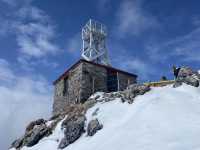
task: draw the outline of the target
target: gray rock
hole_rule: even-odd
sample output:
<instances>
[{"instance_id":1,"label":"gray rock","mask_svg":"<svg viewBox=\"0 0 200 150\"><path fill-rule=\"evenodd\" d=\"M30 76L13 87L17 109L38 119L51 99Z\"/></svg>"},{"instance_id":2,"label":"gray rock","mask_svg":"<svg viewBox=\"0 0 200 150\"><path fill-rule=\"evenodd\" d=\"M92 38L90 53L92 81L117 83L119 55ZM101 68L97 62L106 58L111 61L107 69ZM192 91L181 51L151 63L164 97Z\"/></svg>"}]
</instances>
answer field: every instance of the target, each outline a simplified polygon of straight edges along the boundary
<instances>
[{"instance_id":1,"label":"gray rock","mask_svg":"<svg viewBox=\"0 0 200 150\"><path fill-rule=\"evenodd\" d=\"M28 146L26 147L30 147L38 143L40 139L41 139L46 136L50 135L52 133L50 129L51 128L49 128L44 124L40 125L36 125L31 131L26 133L23 141L23 145Z\"/></svg>"},{"instance_id":2,"label":"gray rock","mask_svg":"<svg viewBox=\"0 0 200 150\"><path fill-rule=\"evenodd\" d=\"M126 100L129 102L127 103L131 103L129 104L133 103L135 97L139 95L142 95L149 91L150 91L151 87L150 89L150 86L141 84L133 84L129 86L124 92L125 97L124 98L126 99L123 99L123 101Z\"/></svg>"},{"instance_id":3,"label":"gray rock","mask_svg":"<svg viewBox=\"0 0 200 150\"><path fill-rule=\"evenodd\" d=\"M185 83L192 86L197 87L199 86L199 81L192 76L188 76L184 78L183 81Z\"/></svg>"},{"instance_id":4,"label":"gray rock","mask_svg":"<svg viewBox=\"0 0 200 150\"><path fill-rule=\"evenodd\" d=\"M51 128L46 126L45 122L47 122L43 119L39 119L37 120L32 122L28 125L26 129L25 134L22 138L16 140L12 143L11 147L13 147L17 149L19 149L24 146L30 147L38 143L40 139L41 139L46 136L50 135L52 133L52 129Z\"/></svg>"},{"instance_id":5,"label":"gray rock","mask_svg":"<svg viewBox=\"0 0 200 150\"><path fill-rule=\"evenodd\" d=\"M92 107L96 104L97 101L94 99L89 99L83 104L86 110Z\"/></svg>"},{"instance_id":6,"label":"gray rock","mask_svg":"<svg viewBox=\"0 0 200 150\"><path fill-rule=\"evenodd\" d=\"M96 116L98 114L99 108L96 108L94 112L93 111L92 116Z\"/></svg>"},{"instance_id":7,"label":"gray rock","mask_svg":"<svg viewBox=\"0 0 200 150\"><path fill-rule=\"evenodd\" d=\"M198 72L193 71L191 68L187 67L182 67L179 72L176 80L175 81L174 85L172 86L175 88L181 86L182 84L183 83L196 87L200 86L199 85L199 76Z\"/></svg>"},{"instance_id":8,"label":"gray rock","mask_svg":"<svg viewBox=\"0 0 200 150\"><path fill-rule=\"evenodd\" d=\"M13 147L17 149L21 147L23 143L23 138L22 138L15 140L11 145L11 149Z\"/></svg>"},{"instance_id":9,"label":"gray rock","mask_svg":"<svg viewBox=\"0 0 200 150\"><path fill-rule=\"evenodd\" d=\"M33 121L30 123L29 124L26 128L26 132L27 132L33 129L35 125L38 125L45 124L46 121L43 119L38 119L34 121Z\"/></svg>"},{"instance_id":10,"label":"gray rock","mask_svg":"<svg viewBox=\"0 0 200 150\"><path fill-rule=\"evenodd\" d=\"M99 123L98 119L94 119L96 120L91 120L88 125L87 130L87 135L89 136L93 136L97 131L102 129L103 127L103 125Z\"/></svg>"},{"instance_id":11,"label":"gray rock","mask_svg":"<svg viewBox=\"0 0 200 150\"><path fill-rule=\"evenodd\" d=\"M58 148L62 149L66 147L70 144L77 140L82 134L83 133L85 132L84 127L86 118L85 117L85 116L80 115L82 116L68 116L67 119L64 120L62 124L62 128L64 129L64 134L65 136L61 141L58 147Z\"/></svg>"},{"instance_id":12,"label":"gray rock","mask_svg":"<svg viewBox=\"0 0 200 150\"><path fill-rule=\"evenodd\" d=\"M182 78L193 75L194 73L194 72L191 68L187 67L181 67L180 71L179 71L178 75L179 79L181 76Z\"/></svg>"},{"instance_id":13,"label":"gray rock","mask_svg":"<svg viewBox=\"0 0 200 150\"><path fill-rule=\"evenodd\" d=\"M64 149L66 147L70 144L66 137L64 137L59 144L58 148L60 149Z\"/></svg>"},{"instance_id":14,"label":"gray rock","mask_svg":"<svg viewBox=\"0 0 200 150\"><path fill-rule=\"evenodd\" d=\"M175 83L173 85L174 88L176 88L182 85L182 82L178 81L175 81Z\"/></svg>"}]
</instances>

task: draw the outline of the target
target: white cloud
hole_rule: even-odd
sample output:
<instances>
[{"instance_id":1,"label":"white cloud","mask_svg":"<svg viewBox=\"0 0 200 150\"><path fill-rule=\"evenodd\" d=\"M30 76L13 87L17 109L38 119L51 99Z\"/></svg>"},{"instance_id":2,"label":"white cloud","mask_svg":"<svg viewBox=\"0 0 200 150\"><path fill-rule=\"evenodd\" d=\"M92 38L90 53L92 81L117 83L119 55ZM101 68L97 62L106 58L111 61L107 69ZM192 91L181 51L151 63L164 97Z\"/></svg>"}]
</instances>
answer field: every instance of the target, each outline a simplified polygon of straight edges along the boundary
<instances>
[{"instance_id":1,"label":"white cloud","mask_svg":"<svg viewBox=\"0 0 200 150\"><path fill-rule=\"evenodd\" d=\"M117 66L122 69L133 73L137 75L138 75L139 78L137 79L141 80L145 80L149 79L149 76L153 75L155 72L155 70L151 64L146 61L139 58L133 57L132 58L128 57L123 57L121 58L122 59L118 58L119 63L118 61Z\"/></svg>"},{"instance_id":2,"label":"white cloud","mask_svg":"<svg viewBox=\"0 0 200 150\"><path fill-rule=\"evenodd\" d=\"M21 18L22 19L30 19L30 18L34 20L36 20L40 22L45 22L43 23L48 22L50 21L50 17L43 11L40 9L29 4L30 5L25 5L25 6L19 9L17 16Z\"/></svg>"},{"instance_id":3,"label":"white cloud","mask_svg":"<svg viewBox=\"0 0 200 150\"><path fill-rule=\"evenodd\" d=\"M50 116L51 111L52 99L52 87L42 76L38 75L34 76L35 75L27 76L19 74L12 70L12 66L4 59L0 59L0 72L4 72L3 76L1 73L0 84L0 111L1 115L0 122L0 141L1 149L7 149L11 142L22 135L24 131L26 125L32 120L42 117L46 117ZM9 78L4 79L7 74Z\"/></svg>"},{"instance_id":4,"label":"white cloud","mask_svg":"<svg viewBox=\"0 0 200 150\"><path fill-rule=\"evenodd\" d=\"M160 61L160 60L164 61L168 61L167 60L179 57L179 59L178 60L183 62L192 61L200 61L200 47L199 43L200 39L200 28L196 28L191 32L183 36L178 37L175 39L170 40L163 43L158 42L147 46L148 52L152 60L156 61Z\"/></svg>"},{"instance_id":5,"label":"white cloud","mask_svg":"<svg viewBox=\"0 0 200 150\"><path fill-rule=\"evenodd\" d=\"M15 34L17 44L19 48L18 47L19 53L20 51L19 57L21 57L21 55L26 55L31 57L38 58L45 57L49 55L53 55L57 54L60 50L59 46L57 45L55 41L57 37L56 31L56 27L50 17L42 10L32 5L32 0L20 0L16 7L12 7L8 13L10 17L4 18L0 18L2 23L1 23L0 27L1 27L5 30L0 32L1 35L5 35L7 33ZM8 4L12 6L13 1L9 1ZM11 30L13 31L11 32L7 32Z\"/></svg>"},{"instance_id":6,"label":"white cloud","mask_svg":"<svg viewBox=\"0 0 200 150\"><path fill-rule=\"evenodd\" d=\"M54 30L52 26L39 23L30 23L28 24L21 24L17 25L16 30L17 28L17 41L20 48L19 49L21 53L27 55L35 57L40 57L44 56L48 54L55 54L58 50L59 52L59 48L51 42L54 36Z\"/></svg>"},{"instance_id":7,"label":"white cloud","mask_svg":"<svg viewBox=\"0 0 200 150\"><path fill-rule=\"evenodd\" d=\"M134 73L134 74L138 75L138 77L139 81L143 81L148 79L153 75L156 73L157 73L155 67L154 69L154 64L149 61L148 59L144 59L141 57L137 56L133 56L133 54L130 54L130 50L129 52L125 47L118 43L116 43L112 41L112 45L108 46L113 50L111 51L110 51L112 55L111 60L112 64L114 64L114 66L123 70Z\"/></svg>"},{"instance_id":8,"label":"white cloud","mask_svg":"<svg viewBox=\"0 0 200 150\"><path fill-rule=\"evenodd\" d=\"M14 75L12 71L8 68L9 66L8 62L3 59L0 59L0 81L8 81L13 79L14 77Z\"/></svg>"},{"instance_id":9,"label":"white cloud","mask_svg":"<svg viewBox=\"0 0 200 150\"><path fill-rule=\"evenodd\" d=\"M14 0L0 0L3 2L11 6L16 6L16 1Z\"/></svg>"},{"instance_id":10,"label":"white cloud","mask_svg":"<svg viewBox=\"0 0 200 150\"><path fill-rule=\"evenodd\" d=\"M82 46L81 41L81 33L78 33L76 34L72 37L68 39L67 44L67 48L66 48L68 52L72 54L77 56L81 54L80 53L82 49L81 44Z\"/></svg>"},{"instance_id":11,"label":"white cloud","mask_svg":"<svg viewBox=\"0 0 200 150\"><path fill-rule=\"evenodd\" d=\"M97 0L97 9L99 10L100 14L105 14L111 6L110 2L112 1L110 0Z\"/></svg>"},{"instance_id":12,"label":"white cloud","mask_svg":"<svg viewBox=\"0 0 200 150\"><path fill-rule=\"evenodd\" d=\"M150 14L150 13L145 11L142 7L142 1L136 0L124 0L126 1L122 1L122 2L119 9L117 13L117 32L120 37L123 37L128 34L134 35L136 36L141 34L147 30L148 29L156 28L159 27L159 24L155 17Z\"/></svg>"}]
</instances>

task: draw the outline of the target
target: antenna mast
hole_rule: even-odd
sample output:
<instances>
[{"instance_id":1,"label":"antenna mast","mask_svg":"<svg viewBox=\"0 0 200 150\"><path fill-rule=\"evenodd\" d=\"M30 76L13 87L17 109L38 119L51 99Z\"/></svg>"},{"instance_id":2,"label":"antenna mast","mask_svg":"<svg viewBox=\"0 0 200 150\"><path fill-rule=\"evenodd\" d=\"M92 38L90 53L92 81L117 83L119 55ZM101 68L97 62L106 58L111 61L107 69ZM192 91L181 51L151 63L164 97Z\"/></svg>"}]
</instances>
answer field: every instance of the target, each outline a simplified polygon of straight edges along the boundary
<instances>
[{"instance_id":1,"label":"antenna mast","mask_svg":"<svg viewBox=\"0 0 200 150\"><path fill-rule=\"evenodd\" d=\"M82 37L83 43L82 56L85 60L94 62L106 65L110 65L110 64L106 47L106 43L107 31L106 26L96 21L90 19L82 29Z\"/></svg>"}]
</instances>

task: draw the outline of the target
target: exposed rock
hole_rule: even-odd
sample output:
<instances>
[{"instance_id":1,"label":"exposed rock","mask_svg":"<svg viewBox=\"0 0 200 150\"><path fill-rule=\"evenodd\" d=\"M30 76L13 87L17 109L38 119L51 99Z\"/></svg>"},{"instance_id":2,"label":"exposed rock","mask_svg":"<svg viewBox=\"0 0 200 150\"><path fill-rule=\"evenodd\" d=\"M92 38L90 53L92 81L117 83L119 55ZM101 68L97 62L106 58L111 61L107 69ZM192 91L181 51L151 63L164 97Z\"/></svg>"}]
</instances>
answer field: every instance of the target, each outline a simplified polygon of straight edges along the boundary
<instances>
[{"instance_id":1,"label":"exposed rock","mask_svg":"<svg viewBox=\"0 0 200 150\"><path fill-rule=\"evenodd\" d=\"M65 136L61 141L58 147L58 148L62 149L64 148L78 139L82 134L83 133L85 132L84 128L85 122L86 119L84 115L76 115L72 114L74 115L69 116L64 120L62 124L62 128L64 129L64 134Z\"/></svg>"},{"instance_id":2,"label":"exposed rock","mask_svg":"<svg viewBox=\"0 0 200 150\"><path fill-rule=\"evenodd\" d=\"M191 68L187 67L184 67L180 68L180 70L178 74L179 79L181 76L182 78L193 75L195 73Z\"/></svg>"},{"instance_id":3,"label":"exposed rock","mask_svg":"<svg viewBox=\"0 0 200 150\"><path fill-rule=\"evenodd\" d=\"M86 110L94 106L97 101L98 100L93 99L89 99L83 104Z\"/></svg>"},{"instance_id":4,"label":"exposed rock","mask_svg":"<svg viewBox=\"0 0 200 150\"><path fill-rule=\"evenodd\" d=\"M64 137L59 144L58 148L60 149L64 149L66 147L70 144L67 138L65 137Z\"/></svg>"},{"instance_id":5,"label":"exposed rock","mask_svg":"<svg viewBox=\"0 0 200 150\"><path fill-rule=\"evenodd\" d=\"M129 86L128 86L127 90L124 91L125 99L129 100L128 101L128 103L133 103L135 97L139 95L142 95L149 91L150 91L151 87L150 89L150 86L141 84L133 84Z\"/></svg>"},{"instance_id":6,"label":"exposed rock","mask_svg":"<svg viewBox=\"0 0 200 150\"><path fill-rule=\"evenodd\" d=\"M174 88L176 88L182 85L182 82L181 82L177 80L176 80L174 84L173 85Z\"/></svg>"},{"instance_id":7,"label":"exposed rock","mask_svg":"<svg viewBox=\"0 0 200 150\"><path fill-rule=\"evenodd\" d=\"M23 144L24 145L28 147L30 147L38 143L40 139L41 139L45 136L47 136L51 134L51 131L49 127L48 127L44 124L40 125L37 125L33 128L34 129L26 133L24 137Z\"/></svg>"},{"instance_id":8,"label":"exposed rock","mask_svg":"<svg viewBox=\"0 0 200 150\"><path fill-rule=\"evenodd\" d=\"M21 147L23 143L23 138L22 138L15 140L11 145L11 147L13 147L17 149Z\"/></svg>"},{"instance_id":9,"label":"exposed rock","mask_svg":"<svg viewBox=\"0 0 200 150\"><path fill-rule=\"evenodd\" d=\"M193 71L191 68L187 67L182 67L179 72L176 80L175 81L174 85L172 86L176 88L177 87L181 86L183 82L184 83L185 83L192 86L197 87L199 86L199 81L200 77L199 79L200 75L199 76L198 72Z\"/></svg>"},{"instance_id":10,"label":"exposed rock","mask_svg":"<svg viewBox=\"0 0 200 150\"><path fill-rule=\"evenodd\" d=\"M44 123L47 122L43 119L39 119L35 121L33 121L27 126L25 134L22 138L16 140L12 143L11 147L13 147L17 149L18 149L24 146L30 147L38 143L40 139L41 139L46 136L50 135L52 132L52 128L50 127L46 127L48 126Z\"/></svg>"},{"instance_id":11,"label":"exposed rock","mask_svg":"<svg viewBox=\"0 0 200 150\"><path fill-rule=\"evenodd\" d=\"M88 125L87 130L87 135L89 136L93 136L97 131L102 129L103 127L103 125L99 123L98 119L94 119L96 120L91 120Z\"/></svg>"},{"instance_id":12,"label":"exposed rock","mask_svg":"<svg viewBox=\"0 0 200 150\"><path fill-rule=\"evenodd\" d=\"M46 121L43 119L38 119L34 121L33 121L30 123L29 124L26 128L26 132L27 132L33 129L35 125L38 125L45 124Z\"/></svg>"},{"instance_id":13,"label":"exposed rock","mask_svg":"<svg viewBox=\"0 0 200 150\"><path fill-rule=\"evenodd\" d=\"M188 76L184 78L183 81L185 83L192 86L197 87L199 86L199 81L192 76Z\"/></svg>"},{"instance_id":14,"label":"exposed rock","mask_svg":"<svg viewBox=\"0 0 200 150\"><path fill-rule=\"evenodd\" d=\"M92 116L96 116L98 114L99 108L96 108L94 112L93 111Z\"/></svg>"}]
</instances>

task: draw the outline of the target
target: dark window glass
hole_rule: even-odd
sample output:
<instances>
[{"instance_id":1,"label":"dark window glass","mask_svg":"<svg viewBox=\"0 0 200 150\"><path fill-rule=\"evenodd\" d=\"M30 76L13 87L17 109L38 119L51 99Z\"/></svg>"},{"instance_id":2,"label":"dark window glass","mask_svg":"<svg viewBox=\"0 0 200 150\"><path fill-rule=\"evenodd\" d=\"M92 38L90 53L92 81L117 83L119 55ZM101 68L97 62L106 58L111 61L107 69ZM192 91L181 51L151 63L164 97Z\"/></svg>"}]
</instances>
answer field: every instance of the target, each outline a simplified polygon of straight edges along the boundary
<instances>
[{"instance_id":1,"label":"dark window glass","mask_svg":"<svg viewBox=\"0 0 200 150\"><path fill-rule=\"evenodd\" d=\"M68 78L66 78L68 77L64 78L64 82L63 95L66 96L68 91L68 85L69 87L68 82Z\"/></svg>"},{"instance_id":2,"label":"dark window glass","mask_svg":"<svg viewBox=\"0 0 200 150\"><path fill-rule=\"evenodd\" d=\"M116 71L108 70L107 73L107 84L108 92L117 91L118 90L118 86L117 73Z\"/></svg>"}]
</instances>

